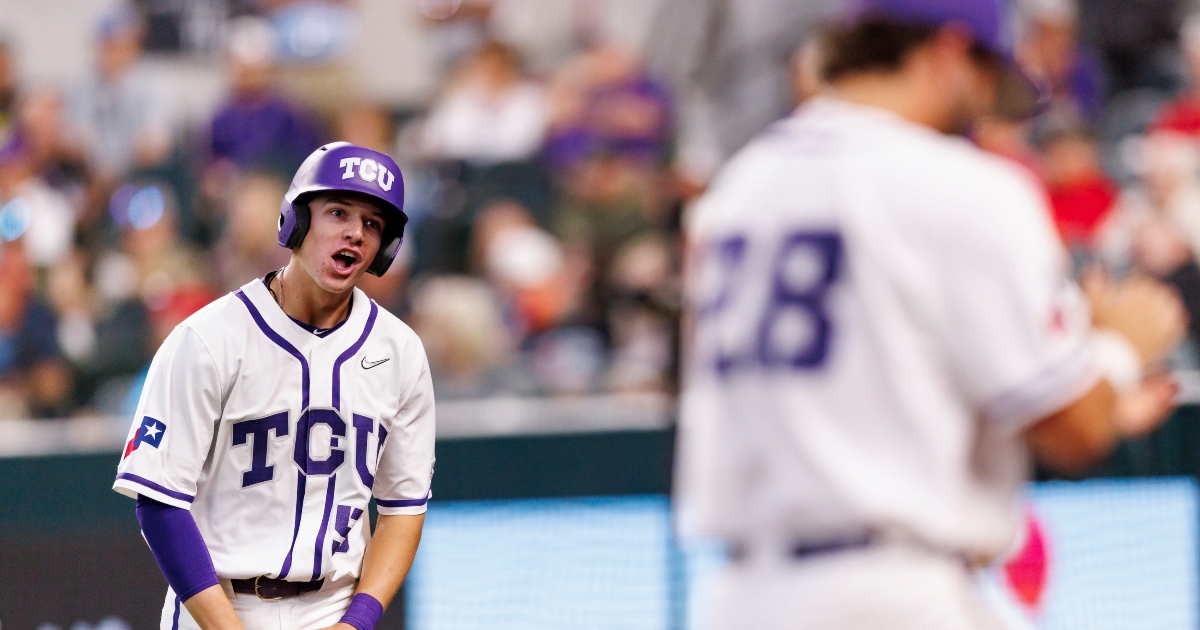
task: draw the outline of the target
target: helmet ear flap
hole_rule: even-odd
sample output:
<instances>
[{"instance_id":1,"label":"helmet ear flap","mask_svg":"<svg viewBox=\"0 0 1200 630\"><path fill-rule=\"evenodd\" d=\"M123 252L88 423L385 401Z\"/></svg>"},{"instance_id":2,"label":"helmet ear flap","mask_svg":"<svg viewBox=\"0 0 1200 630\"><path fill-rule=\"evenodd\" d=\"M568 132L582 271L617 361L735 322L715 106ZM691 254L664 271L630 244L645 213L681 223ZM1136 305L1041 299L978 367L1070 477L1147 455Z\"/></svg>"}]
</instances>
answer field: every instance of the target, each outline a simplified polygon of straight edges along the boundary
<instances>
[{"instance_id":1,"label":"helmet ear flap","mask_svg":"<svg viewBox=\"0 0 1200 630\"><path fill-rule=\"evenodd\" d=\"M400 211L397 216L391 217L392 222L387 227L379 251L368 268L368 273L377 276L382 276L388 269L396 257L403 240L403 234L409 217Z\"/></svg>"},{"instance_id":2,"label":"helmet ear flap","mask_svg":"<svg viewBox=\"0 0 1200 630\"><path fill-rule=\"evenodd\" d=\"M375 276L382 276L388 269L394 260L402 242L401 236L394 236L388 241L383 242L379 251L368 267L367 272Z\"/></svg>"},{"instance_id":3,"label":"helmet ear flap","mask_svg":"<svg viewBox=\"0 0 1200 630\"><path fill-rule=\"evenodd\" d=\"M290 221L288 216L282 211L279 218L280 244L287 248L295 250L300 247L309 229L311 216L308 205L309 198L301 197L291 204Z\"/></svg>"},{"instance_id":4,"label":"helmet ear flap","mask_svg":"<svg viewBox=\"0 0 1200 630\"><path fill-rule=\"evenodd\" d=\"M298 203L294 204L294 212L296 215L296 227L291 240L293 244L289 248L296 249L300 247L309 229L311 216L308 203L309 199L303 199Z\"/></svg>"}]
</instances>

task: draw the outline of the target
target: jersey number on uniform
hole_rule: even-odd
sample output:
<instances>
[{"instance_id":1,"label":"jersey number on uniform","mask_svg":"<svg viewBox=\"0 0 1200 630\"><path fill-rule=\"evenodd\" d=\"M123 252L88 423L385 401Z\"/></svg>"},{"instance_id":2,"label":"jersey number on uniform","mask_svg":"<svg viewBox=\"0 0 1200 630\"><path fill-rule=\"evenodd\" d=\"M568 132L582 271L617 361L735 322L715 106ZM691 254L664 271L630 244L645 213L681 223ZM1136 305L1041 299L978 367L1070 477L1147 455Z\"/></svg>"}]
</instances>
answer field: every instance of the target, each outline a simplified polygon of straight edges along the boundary
<instances>
[{"instance_id":1,"label":"jersey number on uniform","mask_svg":"<svg viewBox=\"0 0 1200 630\"><path fill-rule=\"evenodd\" d=\"M699 262L705 285L715 288L715 295L697 307L699 334L711 339L712 354L701 359L723 376L738 368L755 367L771 369L810 370L822 367L828 356L832 326L826 307L826 295L839 279L842 255L842 239L838 233L830 231L788 233L774 246L766 299L755 311L754 334L749 336L736 333L745 330L746 322L729 321L735 314L729 307L740 300L739 291L748 284L746 261L748 254L748 239L741 234L718 242ZM738 308L736 315L739 319L748 312Z\"/></svg>"}]
</instances>

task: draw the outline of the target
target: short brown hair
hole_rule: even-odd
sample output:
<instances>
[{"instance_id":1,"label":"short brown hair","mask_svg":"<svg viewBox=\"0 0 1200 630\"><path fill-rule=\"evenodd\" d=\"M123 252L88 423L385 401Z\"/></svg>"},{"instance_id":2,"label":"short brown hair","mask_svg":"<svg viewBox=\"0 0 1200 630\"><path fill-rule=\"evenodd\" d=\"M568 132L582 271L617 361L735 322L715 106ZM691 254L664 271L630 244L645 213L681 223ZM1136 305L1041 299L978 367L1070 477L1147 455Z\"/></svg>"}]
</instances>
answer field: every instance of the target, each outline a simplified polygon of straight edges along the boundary
<instances>
[{"instance_id":1,"label":"short brown hair","mask_svg":"<svg viewBox=\"0 0 1200 630\"><path fill-rule=\"evenodd\" d=\"M932 26L894 22L886 19L868 17L854 24L832 27L826 30L821 41L822 68L821 75L824 81L831 82L850 74L861 72L891 72L899 69L910 52L934 38L940 29ZM991 66L997 66L1001 61L977 41L971 45L970 54L975 61Z\"/></svg>"},{"instance_id":2,"label":"short brown hair","mask_svg":"<svg viewBox=\"0 0 1200 630\"><path fill-rule=\"evenodd\" d=\"M823 33L821 41L821 75L824 81L832 82L851 74L863 72L888 72L898 70L909 53L935 36L938 30L929 26L898 23L878 18L867 18L854 23L829 25Z\"/></svg>"}]
</instances>

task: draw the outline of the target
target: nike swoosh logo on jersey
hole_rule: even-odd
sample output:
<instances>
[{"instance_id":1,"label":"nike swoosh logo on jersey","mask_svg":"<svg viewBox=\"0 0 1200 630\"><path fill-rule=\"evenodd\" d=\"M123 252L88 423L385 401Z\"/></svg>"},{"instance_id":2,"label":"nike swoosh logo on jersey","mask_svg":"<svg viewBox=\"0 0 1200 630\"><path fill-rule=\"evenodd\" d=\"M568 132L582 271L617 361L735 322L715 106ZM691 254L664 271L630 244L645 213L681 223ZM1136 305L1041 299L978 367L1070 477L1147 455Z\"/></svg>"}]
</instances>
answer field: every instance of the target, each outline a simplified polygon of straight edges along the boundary
<instances>
[{"instance_id":1,"label":"nike swoosh logo on jersey","mask_svg":"<svg viewBox=\"0 0 1200 630\"><path fill-rule=\"evenodd\" d=\"M363 369L370 369L388 361L391 358L386 358L376 361L368 362L364 356L360 364Z\"/></svg>"}]
</instances>

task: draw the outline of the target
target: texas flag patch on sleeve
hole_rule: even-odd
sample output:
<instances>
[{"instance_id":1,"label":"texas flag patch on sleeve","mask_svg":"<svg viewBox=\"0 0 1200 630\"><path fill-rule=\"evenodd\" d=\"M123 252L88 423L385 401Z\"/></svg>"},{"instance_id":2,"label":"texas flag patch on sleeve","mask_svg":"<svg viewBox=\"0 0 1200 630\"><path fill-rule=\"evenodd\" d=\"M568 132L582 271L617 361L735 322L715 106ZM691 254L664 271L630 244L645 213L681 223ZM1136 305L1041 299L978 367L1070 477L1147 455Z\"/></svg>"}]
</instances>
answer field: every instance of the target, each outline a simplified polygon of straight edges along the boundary
<instances>
[{"instance_id":1,"label":"texas flag patch on sleeve","mask_svg":"<svg viewBox=\"0 0 1200 630\"><path fill-rule=\"evenodd\" d=\"M122 459L129 456L132 452L138 449L142 444L146 444L155 448L159 448L167 427L162 421L153 418L149 416L144 416L138 429L126 445Z\"/></svg>"}]
</instances>

